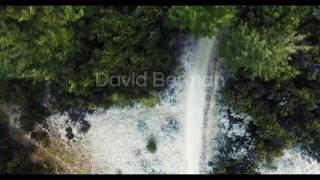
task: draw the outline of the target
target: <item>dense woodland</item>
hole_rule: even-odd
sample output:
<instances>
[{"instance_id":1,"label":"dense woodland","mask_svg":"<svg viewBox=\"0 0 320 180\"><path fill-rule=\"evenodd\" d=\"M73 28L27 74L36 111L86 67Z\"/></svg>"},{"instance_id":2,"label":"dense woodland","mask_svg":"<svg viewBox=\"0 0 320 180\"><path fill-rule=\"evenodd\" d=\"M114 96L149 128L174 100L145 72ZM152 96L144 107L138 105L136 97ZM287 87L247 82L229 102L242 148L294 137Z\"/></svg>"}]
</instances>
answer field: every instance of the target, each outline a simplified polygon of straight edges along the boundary
<instances>
[{"instance_id":1,"label":"dense woodland","mask_svg":"<svg viewBox=\"0 0 320 180\"><path fill-rule=\"evenodd\" d=\"M169 7L133 6L98 6L21 6L17 7L4 6L0 8L0 102L19 107L21 116L18 122L25 131L31 132L37 123L43 123L45 118L54 113L68 112L72 120L80 122L85 132L91 126L84 119L84 113L93 112L96 107L107 107L114 104L125 106L138 102L151 106L157 102L159 98L151 92L160 92L164 88L154 87L149 82L147 87L99 87L95 85L96 73L102 71L110 75L118 73L124 74L150 72L163 72L168 75L172 73L176 64L178 41L179 37L190 34L196 37L217 37L219 41L219 57L230 75L227 85L222 91L225 103L236 112L244 112L250 115L252 119L247 129L254 143L254 150L249 157L241 159L230 159L227 154L220 156L213 167L213 173L257 173L258 163L272 164L274 158L281 156L284 149L299 146L310 156L320 161L320 28L320 7L270 6L176 6ZM16 148L1 126L0 173L38 173L27 168L30 163L27 155L13 156ZM245 143L246 139L238 138L236 143ZM38 167L40 173L47 172ZM238 122L243 119L233 119Z\"/></svg>"}]
</instances>

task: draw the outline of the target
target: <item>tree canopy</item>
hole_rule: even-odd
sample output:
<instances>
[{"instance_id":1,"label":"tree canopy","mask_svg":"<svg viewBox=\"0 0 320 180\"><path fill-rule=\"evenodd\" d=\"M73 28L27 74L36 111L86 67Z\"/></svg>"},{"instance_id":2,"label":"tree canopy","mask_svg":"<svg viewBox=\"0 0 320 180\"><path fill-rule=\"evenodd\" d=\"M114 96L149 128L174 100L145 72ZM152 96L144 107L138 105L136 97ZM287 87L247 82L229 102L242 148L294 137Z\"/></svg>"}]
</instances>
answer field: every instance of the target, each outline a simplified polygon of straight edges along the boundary
<instances>
[{"instance_id":1,"label":"tree canopy","mask_svg":"<svg viewBox=\"0 0 320 180\"><path fill-rule=\"evenodd\" d=\"M234 19L235 13L234 7L230 6L172 6L169 11L169 23L173 26L179 27L180 29L184 29L190 31L194 36L199 37L205 36L210 37L214 36L220 28L224 28L228 26L232 23Z\"/></svg>"},{"instance_id":2,"label":"tree canopy","mask_svg":"<svg viewBox=\"0 0 320 180\"><path fill-rule=\"evenodd\" d=\"M242 8L237 12L241 12L236 21L241 28L230 30L222 36L220 43L220 53L223 61L233 75L223 92L225 101L229 104L232 109L239 113L247 113L252 117L251 128L247 130L253 139L255 152L255 163L264 162L270 165L275 158L283 155L283 150L298 147L305 153L319 161L319 126L319 96L320 80L316 64L319 64L319 40L317 36L318 31L314 29L320 25L315 12L320 9L311 7L304 7L305 12L296 7L288 7L250 7ZM232 164L223 164L221 169L230 168L229 173L236 167ZM305 38L296 38L301 36ZM245 159L241 162L245 163Z\"/></svg>"}]
</instances>

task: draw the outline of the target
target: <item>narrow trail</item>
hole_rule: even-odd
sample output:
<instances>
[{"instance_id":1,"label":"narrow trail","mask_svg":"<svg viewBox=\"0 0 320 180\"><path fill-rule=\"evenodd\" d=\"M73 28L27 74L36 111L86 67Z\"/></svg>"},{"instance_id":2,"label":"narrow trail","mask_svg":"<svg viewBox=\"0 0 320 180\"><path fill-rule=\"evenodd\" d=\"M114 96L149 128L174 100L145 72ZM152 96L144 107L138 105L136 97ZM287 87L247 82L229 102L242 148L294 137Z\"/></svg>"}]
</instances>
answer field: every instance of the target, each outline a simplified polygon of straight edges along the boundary
<instances>
[{"instance_id":1,"label":"narrow trail","mask_svg":"<svg viewBox=\"0 0 320 180\"><path fill-rule=\"evenodd\" d=\"M56 169L56 174L75 174L73 173L83 174L90 173L90 167L86 167L82 162L76 163L75 159L77 158L76 153L72 154L73 153L65 151L65 145L59 142L58 138L50 137L50 144L47 146L40 142L36 142L36 141L30 138L30 134L20 129L15 126L13 126L12 122L9 122L10 118L12 118L8 112L9 107L5 105L1 104L0 107L0 112L5 118L2 120L8 121L9 133L10 137L15 141L21 143L24 147L29 148L35 148L34 152L30 158L35 162L39 162L46 166L47 166L46 162Z\"/></svg>"},{"instance_id":2,"label":"narrow trail","mask_svg":"<svg viewBox=\"0 0 320 180\"><path fill-rule=\"evenodd\" d=\"M89 173L85 171L85 170L73 165L69 163L64 159L60 158L62 157L57 156L57 154L50 152L50 150L42 145L38 145L36 151L32 156L32 158L36 161L43 161L43 159L47 159L51 162L54 162L55 166L56 164L56 169L58 169L58 167L62 167L63 168L62 172L56 171L57 174L82 174Z\"/></svg>"}]
</instances>

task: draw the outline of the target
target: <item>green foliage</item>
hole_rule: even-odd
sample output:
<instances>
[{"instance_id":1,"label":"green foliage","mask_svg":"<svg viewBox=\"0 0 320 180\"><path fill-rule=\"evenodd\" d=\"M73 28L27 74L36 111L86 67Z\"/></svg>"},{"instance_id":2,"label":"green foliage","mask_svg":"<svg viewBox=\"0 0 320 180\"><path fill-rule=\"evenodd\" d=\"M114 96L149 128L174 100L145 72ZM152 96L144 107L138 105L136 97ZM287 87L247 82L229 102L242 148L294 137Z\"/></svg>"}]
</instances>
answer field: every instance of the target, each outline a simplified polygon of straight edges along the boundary
<instances>
[{"instance_id":1,"label":"green foliage","mask_svg":"<svg viewBox=\"0 0 320 180\"><path fill-rule=\"evenodd\" d=\"M231 72L235 73L241 70L248 74L249 77L253 79L258 77L267 81L273 79L290 79L299 73L294 67L290 65L290 54L294 53L297 48L294 43L299 40L301 40L301 36L296 36L295 32L288 34L283 34L279 32L270 31L266 30L263 34L251 29L246 25L235 27L224 33L222 35L219 46L219 54Z\"/></svg>"},{"instance_id":2,"label":"green foliage","mask_svg":"<svg viewBox=\"0 0 320 180\"><path fill-rule=\"evenodd\" d=\"M163 19L165 18L166 12L164 8L154 7L138 7L129 15L123 14L111 9L107 9L102 12L99 19L92 23L92 30L90 34L97 37L97 43L101 44L102 48L95 49L92 56L92 67L95 72L104 72L109 75L120 74L125 75L134 72L137 74L141 74L147 72L149 81L153 78L149 78L152 74L151 72L163 72L166 74L172 69L172 65L174 65L173 52L167 44L170 40L166 34L169 30L163 29ZM125 89L131 91L131 93L135 93L135 88L130 87ZM148 82L148 87L152 86L150 82Z\"/></svg>"},{"instance_id":3,"label":"green foliage","mask_svg":"<svg viewBox=\"0 0 320 180\"><path fill-rule=\"evenodd\" d=\"M151 153L155 153L157 149L157 143L155 137L151 136L148 140L147 145L146 147L149 152Z\"/></svg>"},{"instance_id":4,"label":"green foliage","mask_svg":"<svg viewBox=\"0 0 320 180\"><path fill-rule=\"evenodd\" d=\"M31 131L35 125L35 124L44 122L47 116L51 114L48 109L44 107L43 102L46 98L46 93L44 84L34 84L30 81L18 80L11 80L8 84L7 88L8 94L6 98L6 103L12 105L18 105L20 110L20 117L18 123L24 130Z\"/></svg>"},{"instance_id":5,"label":"green foliage","mask_svg":"<svg viewBox=\"0 0 320 180\"><path fill-rule=\"evenodd\" d=\"M1 83L0 90L0 103L3 103L7 101L8 94L9 92L7 88L8 88L8 83L7 79L0 75L1 76L0 79L0 85Z\"/></svg>"},{"instance_id":6,"label":"green foliage","mask_svg":"<svg viewBox=\"0 0 320 180\"><path fill-rule=\"evenodd\" d=\"M223 92L224 98L237 113L244 112L248 113L252 118L253 128L249 131L253 139L256 156L254 160L271 166L274 159L283 155L283 150L297 146L302 147L305 152L319 161L320 152L318 131L319 117L319 95L320 82L317 77L319 60L319 39L317 35L319 22L313 14L313 9L309 7L265 7L238 7L236 26L222 33L220 44L220 54L229 70L234 75ZM232 167L246 162L245 158L238 162L227 158L218 163L217 172L227 172L228 167Z\"/></svg>"},{"instance_id":7,"label":"green foliage","mask_svg":"<svg viewBox=\"0 0 320 180\"><path fill-rule=\"evenodd\" d=\"M256 126L255 130L251 132L254 136L255 141L255 148L259 157L260 158L269 162L271 162L274 157L278 156L284 148L291 148L296 141L289 130L288 132L288 127L283 127L281 123L278 118L278 115L274 109L278 105L282 103L278 102L272 95L276 93L278 89L275 89L276 84L253 81L243 80L241 76L237 81L231 82L232 86L225 90L224 95L227 102L238 112L247 112L253 118L252 123Z\"/></svg>"},{"instance_id":8,"label":"green foliage","mask_svg":"<svg viewBox=\"0 0 320 180\"><path fill-rule=\"evenodd\" d=\"M312 15L318 20L320 20L320 7L318 6L314 7L313 8Z\"/></svg>"},{"instance_id":9,"label":"green foliage","mask_svg":"<svg viewBox=\"0 0 320 180\"><path fill-rule=\"evenodd\" d=\"M42 7L28 6L15 7L3 6L0 13L0 81L2 85L0 89L0 101L20 106L23 112L20 120L23 127L27 130L31 130L35 122L41 122L45 117L47 108L52 112L67 111L71 109L93 109L98 106L107 107L114 104L126 105L140 102L152 106L158 99L149 94L150 90L160 91L163 87L153 87L152 80L152 72L162 72L167 76L175 65L174 46L175 41L172 37L175 29L165 26L167 7L153 7L149 6L137 7L114 7L78 6L74 7L68 6L46 6ZM96 74L102 72L109 76L114 75L128 76L133 72L137 75L147 73L147 87L96 87ZM119 98L115 98L114 94L119 94ZM42 111L43 104L47 105Z\"/></svg>"},{"instance_id":10,"label":"green foliage","mask_svg":"<svg viewBox=\"0 0 320 180\"><path fill-rule=\"evenodd\" d=\"M140 103L146 106L150 107L158 103L160 99L159 98L159 97L155 95L151 95L147 97L142 97L136 98L138 97L132 97L124 95L117 93L113 93L110 97L110 102L113 104L123 107L130 106L136 103Z\"/></svg>"},{"instance_id":11,"label":"green foliage","mask_svg":"<svg viewBox=\"0 0 320 180\"><path fill-rule=\"evenodd\" d=\"M2 60L1 65L9 78L19 78L30 79L36 81L41 81L61 79L61 75L65 74L65 70L71 70L69 62L72 57L72 53L76 51L77 44L75 42L75 33L72 28L73 23L77 21L83 14L83 10L79 7L72 7L68 6L64 7L53 7L49 6L45 7L14 7L6 6L1 8L0 20L1 32L1 47L0 56Z\"/></svg>"},{"instance_id":12,"label":"green foliage","mask_svg":"<svg viewBox=\"0 0 320 180\"><path fill-rule=\"evenodd\" d=\"M165 13L165 8L147 7L138 7L130 14L125 14L118 10L113 8L60 6L54 7L50 6L44 7L23 7L19 8L6 6L2 8L0 16L1 28L1 35L0 44L1 70L8 78L27 79L37 82L53 82L57 83L69 93L74 93L86 95L91 93L89 91L95 84L95 73L100 72L105 72L110 75L117 73L128 74L132 72L140 73L146 71L156 70L162 72L168 72L174 61L166 43L169 37L165 35L166 29L162 28L162 23Z\"/></svg>"},{"instance_id":13,"label":"green foliage","mask_svg":"<svg viewBox=\"0 0 320 180\"><path fill-rule=\"evenodd\" d=\"M161 88L153 87L149 80L146 87L96 87L96 73L104 72L108 75L129 75L133 72L137 74L148 73L148 81L153 72L162 72L166 75L170 74L175 64L174 58L175 41L173 37L179 30L188 31L197 37L211 37L219 34L219 54L228 69L234 76L224 91L224 98L235 111L248 113L252 118L250 124L254 127L249 131L254 140L255 154L253 159L231 159L226 156L219 160L213 171L219 173L255 173L257 166L256 162L265 162L270 165L274 158L281 156L283 149L299 145L314 158L320 161L320 131L319 106L320 88L319 7L274 6L236 7L212 6L189 6L155 7L148 6L138 7L125 6L121 7L72 6L22 6L18 7L2 6L0 12L0 102L18 105L21 110L20 125L27 130L32 130L36 123L41 123L51 113L78 110L91 110L98 106L105 107L112 105L127 106L137 102L151 106L159 101L159 97L151 94L151 90L161 91ZM35 172L37 165L31 166L30 154L21 152L19 146L5 138L1 126L0 173L12 173ZM157 143L155 137L149 137L146 147L149 152L156 153ZM72 129L67 129L68 136L72 138ZM34 138L40 138L35 133Z\"/></svg>"},{"instance_id":14,"label":"green foliage","mask_svg":"<svg viewBox=\"0 0 320 180\"><path fill-rule=\"evenodd\" d=\"M277 35L277 33L290 34L296 31L298 26L301 24L301 20L306 14L309 9L307 6L303 7L295 6L238 6L236 15L237 15L236 25L242 25L247 24L251 28L256 29L259 33L263 33L271 30L275 33L269 34L270 36Z\"/></svg>"},{"instance_id":15,"label":"green foliage","mask_svg":"<svg viewBox=\"0 0 320 180\"><path fill-rule=\"evenodd\" d=\"M318 115L319 102L318 98L319 92L315 89L320 88L319 82L309 81L306 79L301 80L301 75L292 81L281 82L281 83L258 81L251 81L240 76L237 80L230 83L233 84L224 91L224 96L231 106L239 112L248 112L253 118L253 122L256 127L252 133L255 140L255 148L260 159L262 159L269 163L275 158L282 155L282 149L289 149L298 144L303 144L308 146L317 147L318 140L317 131L317 125L319 121ZM320 150L315 148L313 152L317 154ZM307 84L302 85L297 82L303 81ZM311 90L311 86L316 86L317 88Z\"/></svg>"},{"instance_id":16,"label":"green foliage","mask_svg":"<svg viewBox=\"0 0 320 180\"><path fill-rule=\"evenodd\" d=\"M251 162L247 160L243 159L238 160L230 159L220 159L217 164L214 165L213 172L215 174L257 174L256 170L257 170L258 167L256 163L251 161Z\"/></svg>"},{"instance_id":17,"label":"green foliage","mask_svg":"<svg viewBox=\"0 0 320 180\"><path fill-rule=\"evenodd\" d=\"M198 37L203 36L211 37L216 34L219 28L223 28L230 25L234 18L234 7L216 6L172 6L169 11L169 23L173 26L179 27L181 29L189 30L194 35Z\"/></svg>"},{"instance_id":18,"label":"green foliage","mask_svg":"<svg viewBox=\"0 0 320 180\"><path fill-rule=\"evenodd\" d=\"M69 140L73 139L75 135L74 136L73 131L71 127L67 127L66 130L67 133L66 136Z\"/></svg>"},{"instance_id":19,"label":"green foliage","mask_svg":"<svg viewBox=\"0 0 320 180\"><path fill-rule=\"evenodd\" d=\"M274 79L280 79L284 80L289 79L299 74L299 71L291 65L291 54L295 53L300 47L296 44L303 39L304 35L298 34L298 28L304 13L300 7L290 6L277 7L273 6L263 6L253 7L249 6L247 7L238 7L236 23L228 30L223 32L220 39L219 50L220 55L223 60L232 73L240 71L246 74L250 79L259 78L268 81Z\"/></svg>"}]
</instances>

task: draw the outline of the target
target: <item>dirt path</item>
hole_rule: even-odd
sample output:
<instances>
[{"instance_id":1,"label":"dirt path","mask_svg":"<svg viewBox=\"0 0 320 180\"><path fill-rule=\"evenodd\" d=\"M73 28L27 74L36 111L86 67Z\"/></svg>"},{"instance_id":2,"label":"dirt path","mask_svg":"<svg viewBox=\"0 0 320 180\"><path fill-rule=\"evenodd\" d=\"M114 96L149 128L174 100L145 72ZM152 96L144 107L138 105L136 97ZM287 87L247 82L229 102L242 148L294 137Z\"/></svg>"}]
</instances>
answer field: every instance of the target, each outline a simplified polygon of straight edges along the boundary
<instances>
[{"instance_id":1,"label":"dirt path","mask_svg":"<svg viewBox=\"0 0 320 180\"><path fill-rule=\"evenodd\" d=\"M10 116L11 115L8 111L8 106L1 104L0 109L1 119L8 122L10 130L10 136L16 141L22 143L26 147L35 147L35 151L32 156L32 160L36 162L41 162L46 167L48 162L51 166L55 167L57 174L86 174L91 172L91 167L86 164L87 159L83 156L79 156L76 150L67 150L64 144L56 137L49 137L50 143L49 145L45 145L42 143L37 142L31 139L29 134L18 128L12 125L12 120Z\"/></svg>"},{"instance_id":2,"label":"dirt path","mask_svg":"<svg viewBox=\"0 0 320 180\"><path fill-rule=\"evenodd\" d=\"M50 152L49 151L47 148L43 147L40 145L41 146L37 146L37 150L36 151L33 155L32 158L36 161L43 161L44 159L48 160L53 163L56 167L55 167L57 175L58 174L83 174L87 172L83 172L83 170L77 167L73 167L69 162L68 164L66 161L55 154ZM62 166L62 170L61 168Z\"/></svg>"}]
</instances>

